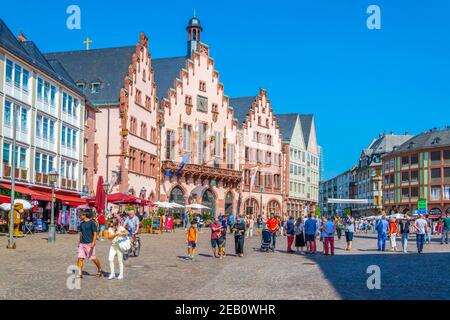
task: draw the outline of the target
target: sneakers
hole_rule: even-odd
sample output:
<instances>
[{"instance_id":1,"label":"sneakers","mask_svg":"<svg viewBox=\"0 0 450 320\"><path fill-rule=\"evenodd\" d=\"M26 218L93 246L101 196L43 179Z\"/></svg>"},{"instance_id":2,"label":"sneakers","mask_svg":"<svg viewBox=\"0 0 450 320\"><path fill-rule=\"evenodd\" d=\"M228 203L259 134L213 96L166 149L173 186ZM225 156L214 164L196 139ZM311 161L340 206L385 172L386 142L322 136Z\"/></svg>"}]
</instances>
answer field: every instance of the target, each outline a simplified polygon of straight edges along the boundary
<instances>
[{"instance_id":1,"label":"sneakers","mask_svg":"<svg viewBox=\"0 0 450 320\"><path fill-rule=\"evenodd\" d=\"M108 278L108 280L112 280L115 279L115 276L112 272Z\"/></svg>"},{"instance_id":2,"label":"sneakers","mask_svg":"<svg viewBox=\"0 0 450 320\"><path fill-rule=\"evenodd\" d=\"M123 280L124 276L123 278L123 274L121 274L116 278L119 280Z\"/></svg>"}]
</instances>

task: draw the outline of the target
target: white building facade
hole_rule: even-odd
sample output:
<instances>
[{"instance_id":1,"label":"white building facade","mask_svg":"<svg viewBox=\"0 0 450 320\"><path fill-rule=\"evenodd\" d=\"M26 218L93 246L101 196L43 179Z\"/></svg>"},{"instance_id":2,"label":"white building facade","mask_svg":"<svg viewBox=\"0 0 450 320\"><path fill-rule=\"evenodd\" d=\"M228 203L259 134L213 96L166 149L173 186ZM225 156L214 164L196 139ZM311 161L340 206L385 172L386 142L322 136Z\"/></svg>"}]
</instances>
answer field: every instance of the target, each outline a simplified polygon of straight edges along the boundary
<instances>
[{"instance_id":1,"label":"white building facade","mask_svg":"<svg viewBox=\"0 0 450 320\"><path fill-rule=\"evenodd\" d=\"M16 117L16 167L15 174L17 183L26 185L50 187L49 172L56 169L59 174L59 180L55 186L59 189L80 193L82 188L84 111L85 99L79 92L59 64L45 59L34 44L21 36L13 42L11 38L14 37L4 23L0 20L0 105L0 117L1 121L0 132L0 156L2 163L0 170L0 181L7 183L11 180L13 147L13 121Z\"/></svg>"}]
</instances>

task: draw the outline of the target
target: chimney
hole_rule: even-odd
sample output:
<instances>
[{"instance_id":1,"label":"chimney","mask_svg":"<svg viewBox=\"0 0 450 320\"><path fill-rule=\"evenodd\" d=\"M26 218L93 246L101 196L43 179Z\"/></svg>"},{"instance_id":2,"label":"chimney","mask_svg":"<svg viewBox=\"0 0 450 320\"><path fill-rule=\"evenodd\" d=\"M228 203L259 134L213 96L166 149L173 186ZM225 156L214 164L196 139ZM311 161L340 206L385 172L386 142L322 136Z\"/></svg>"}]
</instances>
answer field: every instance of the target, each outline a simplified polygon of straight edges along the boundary
<instances>
[{"instance_id":1,"label":"chimney","mask_svg":"<svg viewBox=\"0 0 450 320\"><path fill-rule=\"evenodd\" d=\"M409 132L407 131L405 131L405 136L409 135Z\"/></svg>"},{"instance_id":2,"label":"chimney","mask_svg":"<svg viewBox=\"0 0 450 320\"><path fill-rule=\"evenodd\" d=\"M17 39L21 42L26 42L27 40L23 33L21 32L20 31Z\"/></svg>"},{"instance_id":3,"label":"chimney","mask_svg":"<svg viewBox=\"0 0 450 320\"><path fill-rule=\"evenodd\" d=\"M390 134L393 135L394 135L394 131L392 129Z\"/></svg>"},{"instance_id":4,"label":"chimney","mask_svg":"<svg viewBox=\"0 0 450 320\"><path fill-rule=\"evenodd\" d=\"M382 138L383 137L382 133L379 133L379 138Z\"/></svg>"},{"instance_id":5,"label":"chimney","mask_svg":"<svg viewBox=\"0 0 450 320\"><path fill-rule=\"evenodd\" d=\"M386 136L386 131L384 131L383 136Z\"/></svg>"}]
</instances>

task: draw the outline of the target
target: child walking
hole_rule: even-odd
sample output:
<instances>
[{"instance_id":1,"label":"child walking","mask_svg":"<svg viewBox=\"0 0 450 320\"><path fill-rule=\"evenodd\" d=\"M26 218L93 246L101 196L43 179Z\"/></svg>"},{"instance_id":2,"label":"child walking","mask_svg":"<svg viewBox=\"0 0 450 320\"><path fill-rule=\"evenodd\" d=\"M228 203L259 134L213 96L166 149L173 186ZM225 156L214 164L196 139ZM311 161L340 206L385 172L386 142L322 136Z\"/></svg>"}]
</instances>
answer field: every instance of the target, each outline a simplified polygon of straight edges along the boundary
<instances>
[{"instance_id":1,"label":"child walking","mask_svg":"<svg viewBox=\"0 0 450 320\"><path fill-rule=\"evenodd\" d=\"M188 256L187 258L193 260L194 258L196 248L198 240L198 231L195 220L193 220L190 226L187 231L186 240Z\"/></svg>"}]
</instances>

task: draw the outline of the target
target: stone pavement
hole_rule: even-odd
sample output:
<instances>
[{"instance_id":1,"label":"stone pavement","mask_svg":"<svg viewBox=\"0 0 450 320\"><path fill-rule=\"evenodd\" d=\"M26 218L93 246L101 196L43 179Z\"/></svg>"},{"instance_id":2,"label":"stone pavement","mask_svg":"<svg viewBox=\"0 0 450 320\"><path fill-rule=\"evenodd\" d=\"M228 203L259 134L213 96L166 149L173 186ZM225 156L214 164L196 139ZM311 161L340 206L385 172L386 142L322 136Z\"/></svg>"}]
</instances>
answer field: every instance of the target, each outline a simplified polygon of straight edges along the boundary
<instances>
[{"instance_id":1,"label":"stone pavement","mask_svg":"<svg viewBox=\"0 0 450 320\"><path fill-rule=\"evenodd\" d=\"M37 234L16 240L17 250L6 250L7 237L0 235L0 262L0 299L124 299L231 299L446 299L450 299L450 245L441 245L436 242L425 246L425 252L420 255L414 252L415 243L410 241L409 254L376 251L376 240L373 234L355 236L354 251L345 252L345 239L336 242L336 256L325 256L320 253L312 257L285 253L286 238L278 237L277 250L273 253L259 253L260 238L256 236L245 242L245 256L241 258L234 256L234 238L228 234L228 253L233 254L222 260L212 258L209 243L209 229L201 233L197 258L193 261L185 260L184 230L178 229L176 233L157 235L142 234L142 256L125 261L125 279L121 281L96 278L94 265L88 261L84 270L91 274L81 279L80 289L69 289L66 283L73 284L71 274L67 272L68 267L76 264L76 254L78 235L58 235L56 244L46 244L46 234ZM378 265L381 271L381 290L368 290L366 282L369 276L366 268L371 265ZM97 252L104 269L108 271L107 255L109 250L109 241L98 242ZM323 248L318 242L318 250Z\"/></svg>"}]
</instances>

